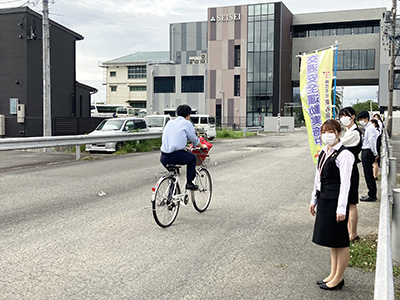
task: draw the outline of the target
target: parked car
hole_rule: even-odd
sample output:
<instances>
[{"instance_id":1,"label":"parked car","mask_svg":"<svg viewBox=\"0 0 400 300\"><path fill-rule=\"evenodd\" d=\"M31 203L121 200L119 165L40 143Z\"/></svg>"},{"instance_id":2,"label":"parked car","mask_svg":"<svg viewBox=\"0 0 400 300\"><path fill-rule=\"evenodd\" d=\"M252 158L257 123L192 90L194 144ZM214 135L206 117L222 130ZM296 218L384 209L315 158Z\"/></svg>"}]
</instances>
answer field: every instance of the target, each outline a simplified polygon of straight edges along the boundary
<instances>
[{"instance_id":1,"label":"parked car","mask_svg":"<svg viewBox=\"0 0 400 300\"><path fill-rule=\"evenodd\" d=\"M216 136L216 132L215 117L214 117L207 115L194 114L190 116L190 118L193 123L195 127L203 127L205 132L205 135L208 140L213 140Z\"/></svg>"},{"instance_id":2,"label":"parked car","mask_svg":"<svg viewBox=\"0 0 400 300\"><path fill-rule=\"evenodd\" d=\"M149 131L160 131L162 132L167 123L171 120L171 119L170 115L148 115L143 118L146 120L146 121Z\"/></svg>"},{"instance_id":3,"label":"parked car","mask_svg":"<svg viewBox=\"0 0 400 300\"><path fill-rule=\"evenodd\" d=\"M113 133L117 135L123 135L128 133L148 131L146 122L144 118L132 117L125 118L114 118L103 120L97 127L93 132L89 133L89 135L108 135ZM103 143L86 144L86 151L93 152L97 151L108 152L114 152L120 150L123 146L123 142L109 142Z\"/></svg>"},{"instance_id":4,"label":"parked car","mask_svg":"<svg viewBox=\"0 0 400 300\"><path fill-rule=\"evenodd\" d=\"M207 138L206 133L204 128L200 126L194 126L195 131L197 136L200 137L202 137Z\"/></svg>"},{"instance_id":5,"label":"parked car","mask_svg":"<svg viewBox=\"0 0 400 300\"><path fill-rule=\"evenodd\" d=\"M123 117L133 117L138 116L139 110L141 109L130 107L118 107L116 111L116 117L120 118Z\"/></svg>"}]
</instances>

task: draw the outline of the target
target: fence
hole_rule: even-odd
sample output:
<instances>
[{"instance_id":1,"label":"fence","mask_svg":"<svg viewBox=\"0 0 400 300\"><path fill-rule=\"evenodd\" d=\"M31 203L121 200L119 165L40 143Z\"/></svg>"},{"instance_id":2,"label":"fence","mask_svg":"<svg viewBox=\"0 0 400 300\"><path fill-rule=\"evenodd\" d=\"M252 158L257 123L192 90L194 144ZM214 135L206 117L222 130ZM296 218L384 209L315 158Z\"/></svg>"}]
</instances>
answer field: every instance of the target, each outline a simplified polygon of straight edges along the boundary
<instances>
[{"instance_id":1,"label":"fence","mask_svg":"<svg viewBox=\"0 0 400 300\"><path fill-rule=\"evenodd\" d=\"M390 221L391 223L390 212L389 187L388 173L394 170L389 170L388 148L389 140L385 129L383 133L382 143L383 149L381 162L382 164L381 168L382 172L381 185L381 194L380 215L379 220L378 243L375 279L374 300L381 300L385 299L390 300L394 299L393 267L392 263L391 232Z\"/></svg>"},{"instance_id":2,"label":"fence","mask_svg":"<svg viewBox=\"0 0 400 300\"><path fill-rule=\"evenodd\" d=\"M17 150L41 148L72 146L77 146L76 158L80 159L80 149L79 145L82 145L94 143L102 143L141 140L161 138L162 134L161 132L138 132L134 133L127 133L123 135L110 134L98 136L94 135L81 135L61 136L39 137L15 138L10 138L0 139L0 151Z\"/></svg>"},{"instance_id":3,"label":"fence","mask_svg":"<svg viewBox=\"0 0 400 300\"><path fill-rule=\"evenodd\" d=\"M77 135L88 133L94 130L101 121L106 118L84 117L54 117L52 120L52 136ZM25 117L24 123L17 123L17 117L13 116L5 118L5 129L6 137L38 137L43 135L43 118Z\"/></svg>"}]
</instances>

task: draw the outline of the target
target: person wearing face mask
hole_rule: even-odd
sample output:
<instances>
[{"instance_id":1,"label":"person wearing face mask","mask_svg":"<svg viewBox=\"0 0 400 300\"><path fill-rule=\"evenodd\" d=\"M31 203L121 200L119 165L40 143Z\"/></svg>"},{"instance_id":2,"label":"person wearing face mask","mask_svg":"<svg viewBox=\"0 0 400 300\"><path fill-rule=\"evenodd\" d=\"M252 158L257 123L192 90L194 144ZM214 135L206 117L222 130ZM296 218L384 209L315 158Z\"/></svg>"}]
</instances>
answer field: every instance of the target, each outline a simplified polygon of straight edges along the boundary
<instances>
[{"instance_id":1,"label":"person wearing face mask","mask_svg":"<svg viewBox=\"0 0 400 300\"><path fill-rule=\"evenodd\" d=\"M369 122L370 118L368 111L362 111L358 114L358 118L360 125L364 126L364 135L362 147L362 154L361 158L364 172L364 175L368 190L368 195L360 197L360 201L377 201L377 190L376 183L373 172L373 164L378 161L379 156L377 150L377 139L379 134L373 125Z\"/></svg>"},{"instance_id":2,"label":"person wearing face mask","mask_svg":"<svg viewBox=\"0 0 400 300\"><path fill-rule=\"evenodd\" d=\"M359 187L359 172L357 164L361 162L359 158L359 153L361 152L362 140L362 136L361 132L358 127L355 123L356 111L351 107L347 107L342 109L339 113L340 122L344 125L345 129L345 133L341 140L343 144L354 156L355 160L353 166L351 178L351 183L348 200L349 208L349 218L348 225L349 235L350 241L358 241L359 237L357 232L358 218L358 214L357 205L359 201L359 195L358 191Z\"/></svg>"},{"instance_id":3,"label":"person wearing face mask","mask_svg":"<svg viewBox=\"0 0 400 300\"><path fill-rule=\"evenodd\" d=\"M380 154L381 140L380 129L379 124L377 119L374 118L369 121L374 125L375 129L379 132L379 135L377 139L377 146L378 160L373 162L373 175L375 180L378 180L378 176L380 159L379 160Z\"/></svg>"},{"instance_id":4,"label":"person wearing face mask","mask_svg":"<svg viewBox=\"0 0 400 300\"><path fill-rule=\"evenodd\" d=\"M348 198L351 182L351 177L353 165L355 159L353 154L344 146L340 140L341 126L336 120L329 119L321 126L321 137L322 141L325 145L319 154L315 177L314 185L309 208L312 216L316 216L312 241L319 245L331 248L331 270L329 275L322 280L316 281L320 288L326 290L332 290L341 289L344 285L344 281L343 276L348 264L349 258L349 234L347 225L348 207Z\"/></svg>"},{"instance_id":5,"label":"person wearing face mask","mask_svg":"<svg viewBox=\"0 0 400 300\"><path fill-rule=\"evenodd\" d=\"M380 157L381 141L383 129L383 123L379 114L377 112L375 115L374 113L373 119L375 119L377 121L378 125L379 137L378 135L377 141L377 145L378 159L377 164L378 162L378 168L380 164ZM378 176L375 176L376 180L377 179L376 177Z\"/></svg>"}]
</instances>

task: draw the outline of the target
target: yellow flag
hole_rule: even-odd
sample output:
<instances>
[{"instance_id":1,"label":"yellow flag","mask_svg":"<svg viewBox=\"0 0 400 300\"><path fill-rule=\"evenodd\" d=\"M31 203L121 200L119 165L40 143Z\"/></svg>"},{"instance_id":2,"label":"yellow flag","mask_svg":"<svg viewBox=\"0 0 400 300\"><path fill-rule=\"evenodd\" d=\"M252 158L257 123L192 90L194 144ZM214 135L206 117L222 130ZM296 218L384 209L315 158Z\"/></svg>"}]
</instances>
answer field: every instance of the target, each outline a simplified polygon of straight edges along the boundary
<instances>
[{"instance_id":1,"label":"yellow flag","mask_svg":"<svg viewBox=\"0 0 400 300\"><path fill-rule=\"evenodd\" d=\"M311 54L301 56L300 81L300 92L304 117L306 124L311 154L315 165L317 162L319 153L323 145L322 145L320 129L323 123L328 119L332 118L331 92L332 84L332 78L333 74L332 70L333 64L333 48Z\"/></svg>"}]
</instances>

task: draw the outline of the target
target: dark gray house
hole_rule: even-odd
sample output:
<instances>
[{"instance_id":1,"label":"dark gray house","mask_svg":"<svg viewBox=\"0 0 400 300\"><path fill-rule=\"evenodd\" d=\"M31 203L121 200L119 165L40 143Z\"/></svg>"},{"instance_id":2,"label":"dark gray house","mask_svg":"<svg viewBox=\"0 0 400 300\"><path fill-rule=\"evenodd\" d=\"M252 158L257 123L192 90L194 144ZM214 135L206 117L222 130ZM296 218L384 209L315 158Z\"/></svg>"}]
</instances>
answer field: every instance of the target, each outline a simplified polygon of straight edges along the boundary
<instances>
[{"instance_id":1,"label":"dark gray house","mask_svg":"<svg viewBox=\"0 0 400 300\"><path fill-rule=\"evenodd\" d=\"M43 124L42 37L42 16L27 7L19 7L8 9L0 9L0 115L5 115L5 137L43 136ZM52 130L52 135L58 135L61 131L56 127L62 117L64 126L68 123L78 125L81 118L90 118L90 96L98 90L86 85L76 82L76 51L75 42L84 39L81 35L55 22L50 21L50 43ZM25 110L25 118L17 118L17 111ZM84 133L74 130L68 132L64 130L63 134L73 134Z\"/></svg>"}]
</instances>

